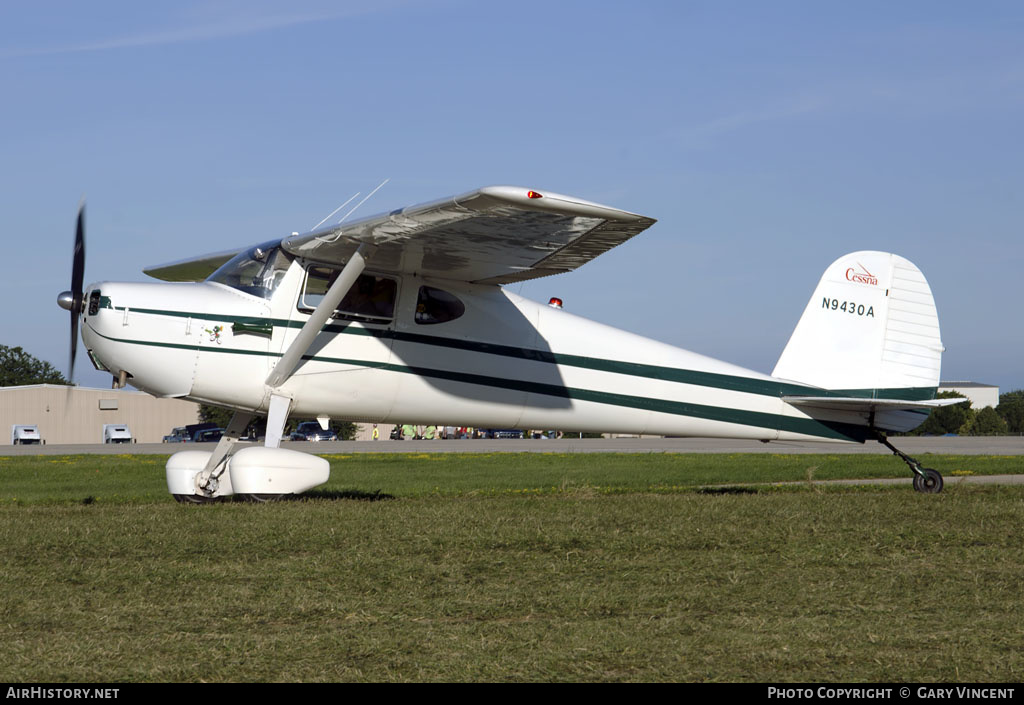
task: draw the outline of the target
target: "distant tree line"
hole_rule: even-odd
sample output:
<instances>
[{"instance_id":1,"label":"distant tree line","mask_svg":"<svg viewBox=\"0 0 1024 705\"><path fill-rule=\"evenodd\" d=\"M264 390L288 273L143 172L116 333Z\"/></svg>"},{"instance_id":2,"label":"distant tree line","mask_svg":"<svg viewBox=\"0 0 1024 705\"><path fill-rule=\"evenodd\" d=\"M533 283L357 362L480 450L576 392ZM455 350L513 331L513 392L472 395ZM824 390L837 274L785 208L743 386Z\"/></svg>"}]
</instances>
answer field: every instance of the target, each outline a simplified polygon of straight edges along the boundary
<instances>
[{"instance_id":1,"label":"distant tree line","mask_svg":"<svg viewBox=\"0 0 1024 705\"><path fill-rule=\"evenodd\" d=\"M65 377L54 367L49 363L38 359L28 353L20 347L11 347L0 345L0 387L42 384L69 385Z\"/></svg>"},{"instance_id":2,"label":"distant tree line","mask_svg":"<svg viewBox=\"0 0 1024 705\"><path fill-rule=\"evenodd\" d=\"M1024 433L1024 390L1017 390L1000 395L998 407L986 407L980 410L973 409L969 399L962 403L939 408L932 411L927 420L921 426L905 435L941 435L950 434L980 436L1002 435L1011 434L1015 435ZM965 398L962 394L954 392L941 392L936 398Z\"/></svg>"}]
</instances>

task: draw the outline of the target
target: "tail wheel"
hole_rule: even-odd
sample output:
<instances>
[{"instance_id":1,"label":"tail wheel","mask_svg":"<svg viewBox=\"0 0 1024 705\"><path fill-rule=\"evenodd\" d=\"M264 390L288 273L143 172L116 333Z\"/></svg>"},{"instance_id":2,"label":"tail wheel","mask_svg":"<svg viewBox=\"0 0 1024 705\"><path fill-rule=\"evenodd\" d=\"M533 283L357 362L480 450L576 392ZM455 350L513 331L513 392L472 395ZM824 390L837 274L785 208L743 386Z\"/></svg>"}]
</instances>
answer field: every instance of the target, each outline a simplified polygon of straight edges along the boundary
<instances>
[{"instance_id":1,"label":"tail wheel","mask_svg":"<svg viewBox=\"0 0 1024 705\"><path fill-rule=\"evenodd\" d=\"M922 493L929 493L933 494L941 492L943 488L943 479L940 473L933 469L926 468L922 468L923 475L919 474L915 474L913 480L913 485L915 490Z\"/></svg>"}]
</instances>

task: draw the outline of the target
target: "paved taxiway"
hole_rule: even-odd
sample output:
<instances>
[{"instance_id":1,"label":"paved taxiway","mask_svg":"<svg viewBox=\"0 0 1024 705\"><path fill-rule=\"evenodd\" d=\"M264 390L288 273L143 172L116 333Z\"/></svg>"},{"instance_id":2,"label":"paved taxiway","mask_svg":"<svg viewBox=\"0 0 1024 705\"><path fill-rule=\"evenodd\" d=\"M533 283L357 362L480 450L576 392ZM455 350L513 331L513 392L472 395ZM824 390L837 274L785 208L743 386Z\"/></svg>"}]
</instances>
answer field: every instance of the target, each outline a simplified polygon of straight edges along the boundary
<instances>
[{"instance_id":1,"label":"paved taxiway","mask_svg":"<svg viewBox=\"0 0 1024 705\"><path fill-rule=\"evenodd\" d=\"M281 447L319 454L378 453L474 452L481 453L511 452L582 453L728 453L819 454L840 454L861 453L889 455L890 451L874 440L864 444L829 442L791 442L787 441L764 443L756 441L686 438L638 438L582 439L564 438L555 440L468 440L400 441L284 442ZM999 437L908 437L891 439L896 446L911 456L924 454L1024 456L1024 436L1003 436ZM156 444L122 445L82 444L0 447L0 455L143 454L169 454L187 449L212 450L215 444Z\"/></svg>"},{"instance_id":2,"label":"paved taxiway","mask_svg":"<svg viewBox=\"0 0 1024 705\"><path fill-rule=\"evenodd\" d=\"M876 442L862 444L817 442L771 442L713 439L618 438L610 439L580 439L565 438L556 440L477 440L305 442L284 442L282 447L318 454L457 452L472 453L501 453L530 452L575 454L598 453L713 453L736 454L748 453L799 454L892 454L887 448ZM928 454L1021 456L1021 469L1024 473L1024 437L910 437L893 439L895 445L911 456L924 456ZM212 450L215 444L160 444L106 445L98 444L23 446L0 447L0 455L147 454L168 454L188 449ZM992 476L943 476L947 487L962 484L1024 485L1024 474ZM908 477L898 479L829 481L828 484L867 485L910 485L909 470Z\"/></svg>"}]
</instances>

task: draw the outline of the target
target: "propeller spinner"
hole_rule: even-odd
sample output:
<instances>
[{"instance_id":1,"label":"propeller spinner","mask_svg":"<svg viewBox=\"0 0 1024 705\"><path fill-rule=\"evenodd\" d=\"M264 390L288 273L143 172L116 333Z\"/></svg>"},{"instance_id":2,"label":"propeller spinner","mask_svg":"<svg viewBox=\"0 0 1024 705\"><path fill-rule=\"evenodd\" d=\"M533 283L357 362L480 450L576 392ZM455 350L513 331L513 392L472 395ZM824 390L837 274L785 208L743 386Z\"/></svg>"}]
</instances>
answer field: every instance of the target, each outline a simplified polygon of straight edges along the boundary
<instances>
[{"instance_id":1,"label":"propeller spinner","mask_svg":"<svg viewBox=\"0 0 1024 705\"><path fill-rule=\"evenodd\" d=\"M82 290L83 286L85 259L84 226L84 212L85 208L84 203L79 207L74 244L71 283L71 290L60 293L57 300L59 305L70 312L71 332L68 378L73 382L74 366L77 349L79 315L82 309L84 295Z\"/></svg>"}]
</instances>

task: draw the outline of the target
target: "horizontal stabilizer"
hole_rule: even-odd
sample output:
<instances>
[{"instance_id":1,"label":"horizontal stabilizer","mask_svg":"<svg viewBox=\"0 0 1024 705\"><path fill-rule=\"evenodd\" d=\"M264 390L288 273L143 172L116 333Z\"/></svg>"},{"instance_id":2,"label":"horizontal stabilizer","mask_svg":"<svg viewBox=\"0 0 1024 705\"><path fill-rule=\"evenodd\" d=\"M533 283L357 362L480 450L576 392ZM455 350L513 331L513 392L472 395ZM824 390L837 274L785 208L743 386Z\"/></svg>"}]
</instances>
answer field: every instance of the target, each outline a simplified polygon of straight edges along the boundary
<instances>
[{"instance_id":1,"label":"horizontal stabilizer","mask_svg":"<svg viewBox=\"0 0 1024 705\"><path fill-rule=\"evenodd\" d=\"M784 401L794 406L841 411L859 411L866 412L912 410L919 409L933 409L960 403L968 400L961 398L922 400L877 399L849 397L782 396Z\"/></svg>"}]
</instances>

